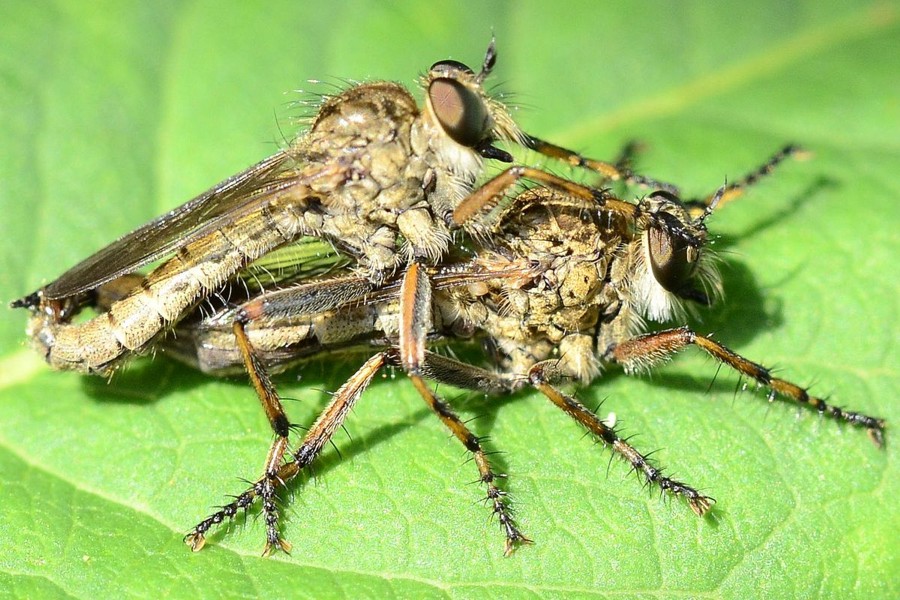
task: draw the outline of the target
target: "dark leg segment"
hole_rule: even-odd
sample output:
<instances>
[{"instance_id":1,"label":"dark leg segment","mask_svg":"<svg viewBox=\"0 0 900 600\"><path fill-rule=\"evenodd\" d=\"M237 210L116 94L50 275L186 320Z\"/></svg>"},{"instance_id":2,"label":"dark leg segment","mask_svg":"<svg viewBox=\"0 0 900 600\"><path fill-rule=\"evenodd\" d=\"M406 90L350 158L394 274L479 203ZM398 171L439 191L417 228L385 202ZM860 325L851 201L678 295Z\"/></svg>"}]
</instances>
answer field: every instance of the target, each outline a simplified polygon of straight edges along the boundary
<instances>
[{"instance_id":1,"label":"dark leg segment","mask_svg":"<svg viewBox=\"0 0 900 600\"><path fill-rule=\"evenodd\" d=\"M621 148L614 164L619 171L624 171L628 169L633 165L634 159L642 149L642 144L637 141L633 140L628 142Z\"/></svg>"},{"instance_id":2,"label":"dark leg segment","mask_svg":"<svg viewBox=\"0 0 900 600\"><path fill-rule=\"evenodd\" d=\"M802 158L808 153L801 147L796 145L787 145L769 158L766 162L737 181L726 185L722 194L713 194L704 199L686 200L685 204L689 209L692 216L697 217L709 212L714 208L720 208L726 203L736 199L743 195L749 187L751 187L770 174L783 162L791 157Z\"/></svg>"},{"instance_id":3,"label":"dark leg segment","mask_svg":"<svg viewBox=\"0 0 900 600\"><path fill-rule=\"evenodd\" d=\"M206 533L214 526L234 517L239 510L249 508L257 497L262 497L264 505L268 494L274 504L274 490L270 493L268 486L283 485L297 475L301 469L309 465L333 436L374 376L385 365L385 353L379 353L368 360L334 395L331 401L308 431L299 448L292 453L293 460L282 465L280 456L283 456L286 445L280 449L281 453L277 462L273 461L273 451L268 456L266 466L274 472L267 473L233 501L202 521L185 538L185 542L196 552L204 546ZM277 524L277 511L274 511L275 519L270 525L268 518L270 513L266 511L267 523L267 539L264 554L268 554L276 547L288 552L290 545L279 536Z\"/></svg>"},{"instance_id":4,"label":"dark leg segment","mask_svg":"<svg viewBox=\"0 0 900 600\"><path fill-rule=\"evenodd\" d=\"M628 372L649 368L656 362L669 356L689 345L695 345L717 360L769 389L768 397L770 401L780 396L803 406L807 406L830 418L865 428L873 442L880 447L883 443L885 424L884 420L830 405L820 398L812 396L803 388L793 383L773 376L768 369L741 356L707 337L699 336L687 326L643 335L614 346L607 350L605 358L622 364Z\"/></svg>"},{"instance_id":5,"label":"dark leg segment","mask_svg":"<svg viewBox=\"0 0 900 600\"><path fill-rule=\"evenodd\" d=\"M451 432L472 454L479 473L479 480L486 486L487 492L486 500L492 504L493 513L497 518L506 537L504 555L509 556L518 545L532 541L520 532L512 516L506 498L507 494L496 486L496 480L503 477L493 472L490 463L478 437L473 434L453 411L447 403L437 397L419 376L410 374L411 381L424 400Z\"/></svg>"},{"instance_id":6,"label":"dark leg segment","mask_svg":"<svg viewBox=\"0 0 900 600\"><path fill-rule=\"evenodd\" d=\"M261 497L267 532L267 538L264 555L270 554L273 548L278 547L286 552L290 551L290 545L281 539L278 529L278 509L275 499L277 484L276 476L288 445L288 438L290 431L290 424L276 390L268 374L253 349L244 329L244 323L240 320L233 323L233 331L252 384L258 396L275 435L275 439L271 446L266 459L263 476L259 481L259 493Z\"/></svg>"},{"instance_id":7,"label":"dark leg segment","mask_svg":"<svg viewBox=\"0 0 900 600\"><path fill-rule=\"evenodd\" d=\"M696 489L676 480L663 476L661 469L652 465L646 457L617 435L616 431L607 425L593 412L572 397L558 390L548 382L558 377L555 371L556 361L546 361L533 366L529 374L530 383L567 414L578 422L605 444L631 464L633 470L643 475L647 484L657 486L661 491L685 498L694 513L701 517L710 509L714 499L700 494Z\"/></svg>"},{"instance_id":8,"label":"dark leg segment","mask_svg":"<svg viewBox=\"0 0 900 600\"><path fill-rule=\"evenodd\" d=\"M695 514L702 515L710 509L714 499L703 495L692 487L663 475L661 469L652 465L646 456L639 452L619 436L613 428L607 425L593 412L573 398L557 390L551 382L561 380L563 376L556 367L557 361L545 361L532 366L527 379L504 376L448 358L428 353L422 370L430 377L451 385L482 391L486 393L513 392L528 384L533 386L567 414L586 428L601 441L630 463L634 471L643 475L648 485L655 485L662 491L685 498Z\"/></svg>"},{"instance_id":9,"label":"dark leg segment","mask_svg":"<svg viewBox=\"0 0 900 600\"><path fill-rule=\"evenodd\" d=\"M664 190L673 194L680 195L677 186L634 173L628 166L628 160L619 159L613 164L585 157L577 153L551 143L532 136L527 136L523 145L545 156L559 160L574 167L583 168L596 172L609 181L623 181L630 184L656 189ZM626 149L630 149L634 147L631 143ZM631 156L631 151L627 155L623 154L626 158Z\"/></svg>"}]
</instances>

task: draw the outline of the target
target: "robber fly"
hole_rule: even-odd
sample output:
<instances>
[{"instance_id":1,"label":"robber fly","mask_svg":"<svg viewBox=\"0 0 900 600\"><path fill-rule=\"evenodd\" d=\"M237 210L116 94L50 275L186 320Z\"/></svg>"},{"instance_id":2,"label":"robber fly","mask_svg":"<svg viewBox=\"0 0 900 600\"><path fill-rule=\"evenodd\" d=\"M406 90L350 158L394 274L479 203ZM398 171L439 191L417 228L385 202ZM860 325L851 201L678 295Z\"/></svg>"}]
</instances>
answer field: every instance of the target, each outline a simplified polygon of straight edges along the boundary
<instances>
[{"instance_id":1,"label":"robber fly","mask_svg":"<svg viewBox=\"0 0 900 600\"><path fill-rule=\"evenodd\" d=\"M42 288L12 303L33 312L27 330L34 346L54 368L109 376L130 357L151 352L168 332L237 280L249 290L253 284L243 274L269 268L268 263L288 262L275 279L311 276L317 268L296 258L309 238L326 241L373 289L410 269L441 264L450 249L451 229L478 222L469 213L491 189L505 188L526 176L541 180L544 172L514 167L501 174L481 197L470 194L486 160L512 162L512 156L493 144L510 142L606 177L645 185L657 183L633 174L621 165L591 160L520 131L506 107L484 91L483 84L497 61L492 40L479 73L452 59L435 63L421 81L426 102L420 107L408 90L399 84L381 81L358 84L324 100L306 133L285 149L217 185L196 198L113 242ZM272 505L278 464L285 451L288 426L273 410L268 412L278 435L265 468L268 483L263 506ZM265 396L267 385L256 378L252 348L247 347L245 364L265 406L272 404ZM100 309L95 317L73 320L86 309ZM151 263L160 263L143 276L137 271Z\"/></svg>"},{"instance_id":2,"label":"robber fly","mask_svg":"<svg viewBox=\"0 0 900 600\"><path fill-rule=\"evenodd\" d=\"M629 203L603 191L543 173L542 184L503 200L513 185L483 187L455 211L481 222L480 233L461 240L439 265L429 266L414 261L404 272L379 284L347 270L319 278L282 282L277 289L249 292L236 280L237 293L244 289L246 300L209 315L195 314L179 323L163 350L206 372L221 375L246 368L261 397L278 440L267 458L266 474L219 511L200 522L184 540L196 551L203 547L208 531L261 499L267 527L266 551L291 548L280 534L272 487L286 484L314 460L381 368L402 368L426 403L472 455L492 510L504 532L506 553L530 540L519 530L482 443L425 380L496 396L532 386L624 459L651 486L684 500L697 516L709 512L714 500L691 485L667 476L611 426L557 385L570 380L586 384L598 377L604 365L620 365L628 374L646 370L688 346L694 346L768 390L768 399L780 398L810 408L832 419L866 429L877 446L882 444L885 421L831 405L687 326L647 333L646 322L683 319L688 304L708 305L721 288L714 260L707 245L706 221L717 207L734 198L797 148L789 147L742 180L702 200L685 202L667 191L659 191ZM288 419L268 375L324 351L338 352L356 349L374 353L332 397L298 446L286 452ZM462 339L476 339L491 350L491 370L434 352L434 345Z\"/></svg>"},{"instance_id":3,"label":"robber fly","mask_svg":"<svg viewBox=\"0 0 900 600\"><path fill-rule=\"evenodd\" d=\"M554 158L601 173L604 177L646 184L652 182L615 165L585 158L520 131L504 104L486 94L482 85L496 63L496 54L492 40L479 74L455 60L436 62L422 79L426 99L420 108L410 92L399 84L381 81L359 84L324 100L306 133L285 149L217 185L196 198L113 242L41 289L11 304L33 310L28 334L53 368L109 375L127 356L146 352L160 335L183 318L200 302L258 259L309 236L326 240L345 256L352 257L356 269L375 284L414 261L435 265L448 250L455 209L473 187L486 159L512 163L512 155L494 146L495 141L518 144ZM164 262L141 279L141 292L122 297L100 316L78 324L70 322L83 308L98 304L97 291L106 285L160 259Z\"/></svg>"}]
</instances>

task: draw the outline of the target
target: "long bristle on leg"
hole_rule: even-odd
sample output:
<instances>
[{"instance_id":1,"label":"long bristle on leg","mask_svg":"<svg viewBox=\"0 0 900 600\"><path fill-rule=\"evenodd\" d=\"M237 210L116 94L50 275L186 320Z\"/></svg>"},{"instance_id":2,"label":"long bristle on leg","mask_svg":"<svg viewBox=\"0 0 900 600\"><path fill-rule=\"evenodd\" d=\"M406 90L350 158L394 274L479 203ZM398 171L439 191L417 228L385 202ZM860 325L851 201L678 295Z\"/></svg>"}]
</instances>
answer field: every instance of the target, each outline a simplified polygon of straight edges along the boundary
<instances>
[{"instance_id":1,"label":"long bristle on leg","mask_svg":"<svg viewBox=\"0 0 900 600\"><path fill-rule=\"evenodd\" d=\"M374 376L385 363L385 353L379 353L370 358L332 397L330 401L307 433L297 450L291 453L293 460L281 465L273 476L263 476L233 501L197 524L191 532L183 539L195 552L203 548L209 530L227 520L234 518L239 510L249 508L257 497L263 497L269 491L264 486L273 481L276 488L281 487L294 478L317 457L321 450L331 439ZM267 538L264 555L277 548L288 552L292 546L279 536L277 518L271 525L275 532L273 537L267 521ZM276 514L267 510L265 515Z\"/></svg>"},{"instance_id":2,"label":"long bristle on leg","mask_svg":"<svg viewBox=\"0 0 900 600\"><path fill-rule=\"evenodd\" d=\"M646 483L674 496L684 498L693 512L700 517L710 510L716 500L700 493L697 489L677 480L664 476L662 470L651 463L646 456L638 451L619 435L614 428L609 426L597 415L572 397L560 391L549 382L555 378L555 362L548 361L536 364L529 373L529 380L533 386L567 414L581 424L618 455L630 463L635 472L643 475Z\"/></svg>"},{"instance_id":3,"label":"long bristle on leg","mask_svg":"<svg viewBox=\"0 0 900 600\"><path fill-rule=\"evenodd\" d=\"M621 364L629 372L645 369L690 345L697 346L715 359L770 390L770 398L780 397L815 410L822 415L840 422L846 422L853 426L865 428L871 440L879 447L883 447L886 424L883 419L838 407L808 393L806 389L786 380L773 376L769 369L742 356L708 337L701 336L686 326L639 336L613 346L607 352L605 358Z\"/></svg>"},{"instance_id":4,"label":"long bristle on leg","mask_svg":"<svg viewBox=\"0 0 900 600\"><path fill-rule=\"evenodd\" d=\"M453 411L447 403L437 397L419 376L411 376L414 386L429 406L454 435L472 455L479 472L479 481L486 486L487 500L491 503L493 513L497 518L506 537L504 555L509 556L519 545L532 543L531 539L522 534L514 520L507 499L507 493L499 488L495 483L501 476L493 472L491 465L478 437L473 434Z\"/></svg>"}]
</instances>

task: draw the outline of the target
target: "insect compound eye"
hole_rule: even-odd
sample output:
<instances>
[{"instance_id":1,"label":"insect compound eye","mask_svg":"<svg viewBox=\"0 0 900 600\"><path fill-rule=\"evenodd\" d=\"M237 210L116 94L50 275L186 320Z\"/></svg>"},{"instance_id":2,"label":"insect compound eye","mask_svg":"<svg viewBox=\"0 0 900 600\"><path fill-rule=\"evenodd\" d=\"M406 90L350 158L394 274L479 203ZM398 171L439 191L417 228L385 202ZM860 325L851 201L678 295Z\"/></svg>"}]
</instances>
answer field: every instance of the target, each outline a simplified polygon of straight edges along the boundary
<instances>
[{"instance_id":1,"label":"insect compound eye","mask_svg":"<svg viewBox=\"0 0 900 600\"><path fill-rule=\"evenodd\" d=\"M693 273L700 255L699 249L686 238L671 232L660 226L651 226L648 230L648 251L651 268L655 279L662 287L671 292L678 293L685 289L689 280Z\"/></svg>"},{"instance_id":2,"label":"insect compound eye","mask_svg":"<svg viewBox=\"0 0 900 600\"><path fill-rule=\"evenodd\" d=\"M428 89L429 99L435 115L443 129L455 142L468 147L475 147L487 138L491 129L491 117L487 106L481 96L455 79L441 77L433 80ZM445 61L437 65L442 65L450 61Z\"/></svg>"}]
</instances>

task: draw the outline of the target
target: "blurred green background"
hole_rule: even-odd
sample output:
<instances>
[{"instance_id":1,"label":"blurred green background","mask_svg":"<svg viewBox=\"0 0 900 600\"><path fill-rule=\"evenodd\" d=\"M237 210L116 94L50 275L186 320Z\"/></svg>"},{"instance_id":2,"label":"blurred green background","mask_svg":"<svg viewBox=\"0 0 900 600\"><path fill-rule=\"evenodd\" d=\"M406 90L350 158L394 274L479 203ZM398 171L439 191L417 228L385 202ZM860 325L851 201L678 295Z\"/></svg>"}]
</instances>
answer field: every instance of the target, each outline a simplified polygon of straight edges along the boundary
<instances>
[{"instance_id":1,"label":"blurred green background","mask_svg":"<svg viewBox=\"0 0 900 600\"><path fill-rule=\"evenodd\" d=\"M0 228L0 298L9 300L33 290L107 242L274 151L296 128L295 89L315 91L378 77L410 84L435 61L451 57L477 66L493 32L500 56L493 80L528 132L606 159L631 138L648 143L638 168L699 195L746 172L786 142L800 142L815 152L814 160L791 164L709 221L723 255L726 299L694 326L840 404L898 422L898 226L900 222L900 10L895 2L568 3L557 8L541 2L443 4L347 2L330 6L283 2L83 2L0 3ZM452 395L478 434L490 436L524 529L537 543L503 559L502 536L481 503L474 467L401 376L374 383L337 437L311 480L295 488L284 530L294 554L262 560L263 524L254 515L195 555L180 543L185 531L260 469L269 438L266 421L246 383L210 380L164 359L141 361L111 382L49 371L24 343L25 314L19 310L0 320L0 597L49 597L558 597L891 598L900 595L898 461L891 430L887 450L878 451L863 434L750 392L735 393L736 378L708 360L691 351L644 379L612 373L579 395L591 406L604 400L642 450L660 449L658 462L719 500L713 518L700 521L682 504L648 494L617 460L607 471L608 454L540 396L527 393L490 402ZM355 360L327 359L279 381L294 421L306 424L356 366Z\"/></svg>"}]
</instances>

